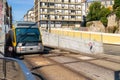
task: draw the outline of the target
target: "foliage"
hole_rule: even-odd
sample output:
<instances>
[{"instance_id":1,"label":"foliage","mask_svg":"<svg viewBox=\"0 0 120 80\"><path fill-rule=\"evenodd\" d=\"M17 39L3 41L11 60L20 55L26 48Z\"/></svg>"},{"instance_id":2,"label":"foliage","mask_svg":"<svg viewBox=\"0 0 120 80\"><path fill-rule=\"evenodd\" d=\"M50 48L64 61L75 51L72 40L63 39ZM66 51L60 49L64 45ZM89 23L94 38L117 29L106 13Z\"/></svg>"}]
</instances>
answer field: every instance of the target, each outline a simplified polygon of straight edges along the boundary
<instances>
[{"instance_id":1,"label":"foliage","mask_svg":"<svg viewBox=\"0 0 120 80\"><path fill-rule=\"evenodd\" d=\"M105 27L107 27L107 23L108 21L106 17L101 17L100 21L102 22Z\"/></svg>"},{"instance_id":2,"label":"foliage","mask_svg":"<svg viewBox=\"0 0 120 80\"><path fill-rule=\"evenodd\" d=\"M117 17L117 20L120 20L120 6L116 9L115 13Z\"/></svg>"},{"instance_id":3,"label":"foliage","mask_svg":"<svg viewBox=\"0 0 120 80\"><path fill-rule=\"evenodd\" d=\"M116 15L117 22L118 28L120 26L120 22L119 24L120 18L120 1L118 0L114 0L114 3L113 8Z\"/></svg>"},{"instance_id":4,"label":"foliage","mask_svg":"<svg viewBox=\"0 0 120 80\"><path fill-rule=\"evenodd\" d=\"M113 10L116 10L120 5L120 0L114 0Z\"/></svg>"},{"instance_id":5,"label":"foliage","mask_svg":"<svg viewBox=\"0 0 120 80\"><path fill-rule=\"evenodd\" d=\"M106 28L107 25L107 21L108 23L107 17L111 12L109 8L104 8L106 7L102 6L100 2L95 2L91 4L89 8L89 12L87 16L87 21L93 21L100 20Z\"/></svg>"},{"instance_id":6,"label":"foliage","mask_svg":"<svg viewBox=\"0 0 120 80\"><path fill-rule=\"evenodd\" d=\"M100 16L99 14L100 18L103 17L107 17L111 12L109 8L102 8L100 12Z\"/></svg>"},{"instance_id":7,"label":"foliage","mask_svg":"<svg viewBox=\"0 0 120 80\"><path fill-rule=\"evenodd\" d=\"M107 22L108 24L107 16L112 12L107 8L102 8L100 12L100 20L103 24L106 28L107 26Z\"/></svg>"},{"instance_id":8,"label":"foliage","mask_svg":"<svg viewBox=\"0 0 120 80\"><path fill-rule=\"evenodd\" d=\"M101 3L99 2L95 2L91 4L89 8L89 12L87 16L87 21L99 20L100 19L99 15L101 8Z\"/></svg>"}]
</instances>

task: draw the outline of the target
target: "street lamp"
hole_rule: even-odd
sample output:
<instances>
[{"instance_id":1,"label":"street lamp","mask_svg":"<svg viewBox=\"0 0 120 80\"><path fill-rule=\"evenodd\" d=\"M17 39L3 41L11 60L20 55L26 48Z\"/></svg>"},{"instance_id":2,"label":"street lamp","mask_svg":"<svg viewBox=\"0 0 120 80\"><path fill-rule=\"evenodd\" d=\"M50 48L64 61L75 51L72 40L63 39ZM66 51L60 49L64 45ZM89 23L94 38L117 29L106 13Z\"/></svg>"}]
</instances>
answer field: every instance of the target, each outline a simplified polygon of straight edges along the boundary
<instances>
[{"instance_id":1,"label":"street lamp","mask_svg":"<svg viewBox=\"0 0 120 80\"><path fill-rule=\"evenodd\" d=\"M47 19L49 19L48 23L49 27L48 30L49 28L49 33L51 33L51 20L50 13L50 9L48 10L49 14L49 18ZM50 7L50 1L48 4L48 7Z\"/></svg>"}]
</instances>

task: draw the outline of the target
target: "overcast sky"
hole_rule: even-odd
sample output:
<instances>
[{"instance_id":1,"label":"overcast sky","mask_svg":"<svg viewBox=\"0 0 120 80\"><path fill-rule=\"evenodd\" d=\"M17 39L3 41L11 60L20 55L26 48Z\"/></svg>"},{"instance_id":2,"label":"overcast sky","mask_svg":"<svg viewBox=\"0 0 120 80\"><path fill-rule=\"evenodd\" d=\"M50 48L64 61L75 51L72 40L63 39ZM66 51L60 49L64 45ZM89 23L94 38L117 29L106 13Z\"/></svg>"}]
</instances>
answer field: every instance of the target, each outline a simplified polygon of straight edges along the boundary
<instances>
[{"instance_id":1,"label":"overcast sky","mask_svg":"<svg viewBox=\"0 0 120 80\"><path fill-rule=\"evenodd\" d=\"M7 0L9 5L12 7L13 19L15 21L23 20L23 16L27 13L28 10L32 8L34 4L34 0Z\"/></svg>"}]
</instances>

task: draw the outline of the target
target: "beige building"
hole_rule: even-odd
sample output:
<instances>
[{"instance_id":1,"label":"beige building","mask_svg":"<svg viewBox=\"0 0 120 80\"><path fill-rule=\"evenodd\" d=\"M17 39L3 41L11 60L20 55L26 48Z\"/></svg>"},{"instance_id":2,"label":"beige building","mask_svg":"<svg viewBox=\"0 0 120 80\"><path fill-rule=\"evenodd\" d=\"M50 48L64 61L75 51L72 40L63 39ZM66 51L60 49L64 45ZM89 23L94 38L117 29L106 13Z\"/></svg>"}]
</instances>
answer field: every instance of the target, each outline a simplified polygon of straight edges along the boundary
<instances>
[{"instance_id":1,"label":"beige building","mask_svg":"<svg viewBox=\"0 0 120 80\"><path fill-rule=\"evenodd\" d=\"M85 16L87 15L90 4L94 2L95 1L100 1L103 6L104 4L104 6L109 8L112 9L112 5L114 4L114 0L34 0L34 7L35 17L35 21L38 22L39 26L42 27L47 28L54 27L58 27L73 28L77 28L75 27L79 28L82 21L84 20L82 19L84 14Z\"/></svg>"},{"instance_id":2,"label":"beige building","mask_svg":"<svg viewBox=\"0 0 120 80\"><path fill-rule=\"evenodd\" d=\"M35 22L35 19L34 8L31 8L31 9L27 11L27 12L24 16L24 21L30 21Z\"/></svg>"},{"instance_id":3,"label":"beige building","mask_svg":"<svg viewBox=\"0 0 120 80\"><path fill-rule=\"evenodd\" d=\"M81 14L82 16L81 4L81 0L34 0L34 5L35 17L35 21L38 22L40 27L48 28L53 27L60 27L71 28L80 27L80 24L82 19Z\"/></svg>"}]
</instances>

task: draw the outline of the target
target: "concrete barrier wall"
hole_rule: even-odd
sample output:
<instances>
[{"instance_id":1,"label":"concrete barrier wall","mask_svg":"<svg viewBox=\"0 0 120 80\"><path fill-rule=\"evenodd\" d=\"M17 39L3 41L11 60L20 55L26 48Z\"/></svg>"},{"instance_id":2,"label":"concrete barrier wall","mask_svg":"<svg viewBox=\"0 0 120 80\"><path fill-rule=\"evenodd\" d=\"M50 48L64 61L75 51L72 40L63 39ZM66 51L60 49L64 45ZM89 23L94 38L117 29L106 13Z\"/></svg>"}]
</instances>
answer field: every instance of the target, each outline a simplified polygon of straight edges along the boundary
<instances>
[{"instance_id":1,"label":"concrete barrier wall","mask_svg":"<svg viewBox=\"0 0 120 80\"><path fill-rule=\"evenodd\" d=\"M105 33L98 32L95 32L81 31L70 30L60 29L51 29L51 33L57 34L60 35L67 36L75 38L87 39L92 40L99 42L110 44L115 44L120 45L120 34Z\"/></svg>"},{"instance_id":2,"label":"concrete barrier wall","mask_svg":"<svg viewBox=\"0 0 120 80\"><path fill-rule=\"evenodd\" d=\"M69 49L74 50L85 53L103 53L103 44L99 42L96 42L92 40L78 38L74 38L72 37L59 35L45 32L42 32L42 37L44 46L45 45L54 46L55 47Z\"/></svg>"}]
</instances>

